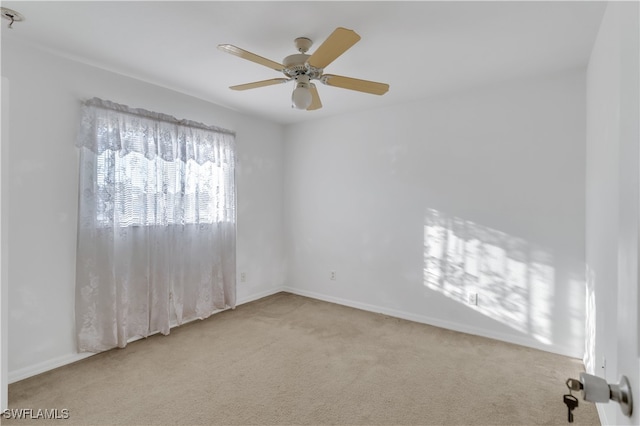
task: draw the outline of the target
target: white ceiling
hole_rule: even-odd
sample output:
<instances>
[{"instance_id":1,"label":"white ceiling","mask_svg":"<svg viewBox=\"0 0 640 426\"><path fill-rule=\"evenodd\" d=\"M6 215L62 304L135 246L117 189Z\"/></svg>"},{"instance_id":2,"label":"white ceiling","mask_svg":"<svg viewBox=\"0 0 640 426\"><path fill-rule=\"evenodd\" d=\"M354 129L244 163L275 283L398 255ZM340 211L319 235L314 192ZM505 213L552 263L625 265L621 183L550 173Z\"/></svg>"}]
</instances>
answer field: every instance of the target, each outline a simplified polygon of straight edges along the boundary
<instances>
[{"instance_id":1,"label":"white ceiling","mask_svg":"<svg viewBox=\"0 0 640 426\"><path fill-rule=\"evenodd\" d=\"M453 90L458 90L503 80L585 66L605 8L602 2L367 2L285 2L147 1L135 2L113 1L109 2L3 1L1 5L20 12L26 19L7 30L7 21L2 21L2 38L22 40L99 67L144 80L230 108L281 123L291 123L345 112L406 102ZM292 110L290 99L293 83L239 92L227 88L232 85L280 77L276 71L219 51L216 46L222 43L232 44L278 62L295 51L292 39L303 36L314 40L310 53L338 26L355 30L363 39L327 67L324 72L391 84L389 92L382 97L317 84L324 108L316 111Z\"/></svg>"}]
</instances>

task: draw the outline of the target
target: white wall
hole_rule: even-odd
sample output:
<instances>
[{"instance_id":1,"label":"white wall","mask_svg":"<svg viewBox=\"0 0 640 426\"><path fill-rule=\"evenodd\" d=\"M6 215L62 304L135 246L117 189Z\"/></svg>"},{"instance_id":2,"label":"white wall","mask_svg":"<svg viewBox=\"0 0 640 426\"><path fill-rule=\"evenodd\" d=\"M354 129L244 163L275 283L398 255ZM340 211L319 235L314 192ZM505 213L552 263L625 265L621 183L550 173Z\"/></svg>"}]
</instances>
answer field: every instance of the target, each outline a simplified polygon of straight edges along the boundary
<instances>
[{"instance_id":1,"label":"white wall","mask_svg":"<svg viewBox=\"0 0 640 426\"><path fill-rule=\"evenodd\" d=\"M74 339L74 305L78 156L74 143L81 101L95 96L116 102L235 130L239 162L237 170L238 216L237 257L238 272L247 272L247 282L238 284L238 302L272 293L281 288L283 281L283 141L282 126L237 113L210 103L146 83L72 61L5 39L2 43L2 76L8 78L11 88L8 116L10 123L9 145L2 180L7 183L10 205L2 204L8 225L9 347L9 377L13 381L76 359Z\"/></svg>"},{"instance_id":2,"label":"white wall","mask_svg":"<svg viewBox=\"0 0 640 426\"><path fill-rule=\"evenodd\" d=\"M632 418L624 417L616 403L597 404L603 424L638 424L640 420L640 391L638 333L638 308L640 304L638 288L638 228L640 217L640 166L639 129L640 125L639 90L639 8L636 2L613 2L608 5L591 55L587 72L587 103L586 232L586 260L589 273L588 292L591 305L587 311L588 335L585 362L588 371L605 378L609 383L617 383L620 376L625 375L629 378L634 396L634 414Z\"/></svg>"},{"instance_id":3,"label":"white wall","mask_svg":"<svg viewBox=\"0 0 640 426\"><path fill-rule=\"evenodd\" d=\"M286 220L287 288L298 293L582 358L584 334L584 256L585 70L578 70L525 81L509 82L464 93L290 126L286 129L285 168L285 214ZM447 218L465 222L463 236L467 252L454 254L471 273L481 263L495 272L493 276L482 272L479 279L468 276L461 283L449 278L447 293L426 282L439 269L425 261L425 244L434 240L425 236L425 225L434 225L433 212L432 208ZM455 293L466 287L479 293L477 307L466 304L465 294ZM478 235L490 253L474 253L474 235ZM330 270L337 271L336 281L330 281Z\"/></svg>"}]
</instances>

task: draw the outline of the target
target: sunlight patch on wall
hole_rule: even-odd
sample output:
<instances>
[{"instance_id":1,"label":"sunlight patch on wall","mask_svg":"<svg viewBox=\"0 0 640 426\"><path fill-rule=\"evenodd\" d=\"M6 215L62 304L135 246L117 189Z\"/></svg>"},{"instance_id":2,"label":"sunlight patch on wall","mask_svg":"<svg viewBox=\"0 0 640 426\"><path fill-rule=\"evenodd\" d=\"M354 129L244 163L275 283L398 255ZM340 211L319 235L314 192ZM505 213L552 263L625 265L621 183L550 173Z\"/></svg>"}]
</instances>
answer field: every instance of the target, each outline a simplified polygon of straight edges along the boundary
<instances>
[{"instance_id":1,"label":"sunlight patch on wall","mask_svg":"<svg viewBox=\"0 0 640 426\"><path fill-rule=\"evenodd\" d=\"M427 209L424 228L424 285L466 305L468 293L478 293L478 304L467 306L520 332L528 334L545 344L551 344L552 325L551 321L554 293L554 278L553 257L549 251L503 232L456 217L447 215L434 209Z\"/></svg>"},{"instance_id":2,"label":"sunlight patch on wall","mask_svg":"<svg viewBox=\"0 0 640 426\"><path fill-rule=\"evenodd\" d=\"M587 279L586 290L585 323L586 334L585 339L585 349L584 362L586 372L590 374L596 374L596 310L595 287L595 274L593 270L587 266L586 275Z\"/></svg>"}]
</instances>

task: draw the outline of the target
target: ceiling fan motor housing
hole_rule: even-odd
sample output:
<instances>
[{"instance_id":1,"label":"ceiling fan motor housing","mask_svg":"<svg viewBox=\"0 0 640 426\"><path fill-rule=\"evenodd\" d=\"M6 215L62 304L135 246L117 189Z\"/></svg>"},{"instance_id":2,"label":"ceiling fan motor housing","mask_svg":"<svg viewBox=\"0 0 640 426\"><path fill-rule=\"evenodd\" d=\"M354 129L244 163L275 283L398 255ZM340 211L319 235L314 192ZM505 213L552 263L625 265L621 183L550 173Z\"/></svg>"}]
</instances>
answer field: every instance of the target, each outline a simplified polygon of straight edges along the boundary
<instances>
[{"instance_id":1,"label":"ceiling fan motor housing","mask_svg":"<svg viewBox=\"0 0 640 426\"><path fill-rule=\"evenodd\" d=\"M307 62L310 55L302 53L286 56L281 63L285 66L283 73L287 76L291 78L301 75L308 75L310 79L319 79L322 74L322 70L311 66Z\"/></svg>"}]
</instances>

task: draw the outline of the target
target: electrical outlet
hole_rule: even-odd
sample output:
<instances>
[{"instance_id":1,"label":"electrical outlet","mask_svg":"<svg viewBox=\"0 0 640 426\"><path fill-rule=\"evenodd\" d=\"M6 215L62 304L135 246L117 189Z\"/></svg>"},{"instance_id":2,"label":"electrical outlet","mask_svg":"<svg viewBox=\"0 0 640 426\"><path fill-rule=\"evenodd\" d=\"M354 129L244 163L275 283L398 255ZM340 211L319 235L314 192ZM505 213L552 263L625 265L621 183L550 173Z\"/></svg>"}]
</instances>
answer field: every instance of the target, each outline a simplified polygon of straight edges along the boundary
<instances>
[{"instance_id":1,"label":"electrical outlet","mask_svg":"<svg viewBox=\"0 0 640 426\"><path fill-rule=\"evenodd\" d=\"M467 303L470 305L477 305L478 299L478 294L474 292L471 292L467 293Z\"/></svg>"},{"instance_id":2,"label":"electrical outlet","mask_svg":"<svg viewBox=\"0 0 640 426\"><path fill-rule=\"evenodd\" d=\"M245 272L241 272L240 275L240 281L242 282L246 282L246 274Z\"/></svg>"},{"instance_id":3,"label":"electrical outlet","mask_svg":"<svg viewBox=\"0 0 640 426\"><path fill-rule=\"evenodd\" d=\"M335 271L331 271L330 274L330 280L335 281L336 281L336 273Z\"/></svg>"}]
</instances>

